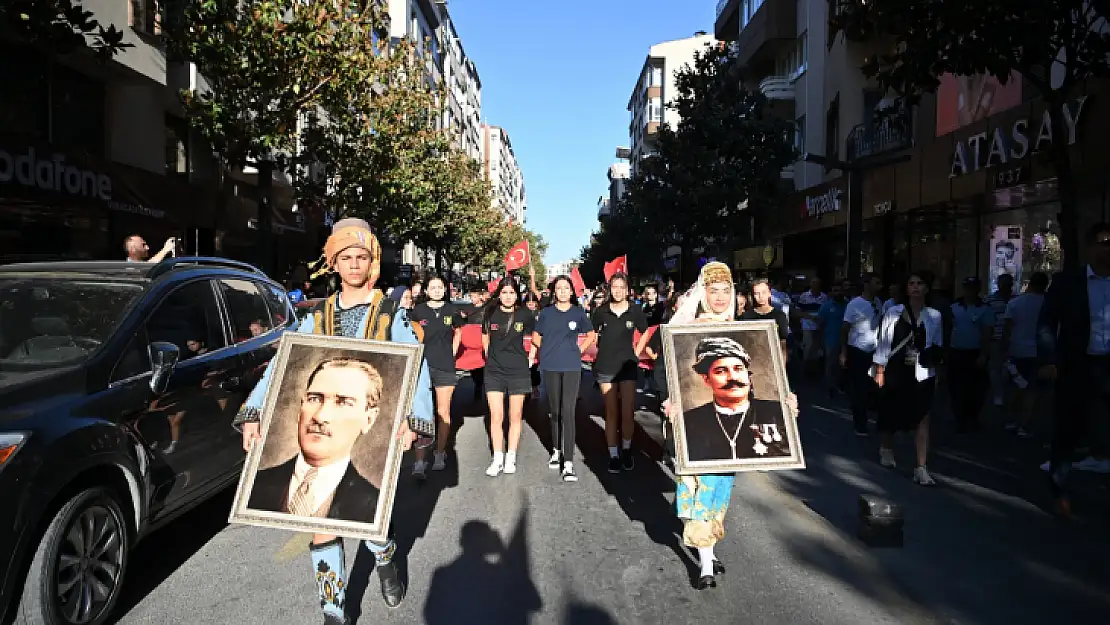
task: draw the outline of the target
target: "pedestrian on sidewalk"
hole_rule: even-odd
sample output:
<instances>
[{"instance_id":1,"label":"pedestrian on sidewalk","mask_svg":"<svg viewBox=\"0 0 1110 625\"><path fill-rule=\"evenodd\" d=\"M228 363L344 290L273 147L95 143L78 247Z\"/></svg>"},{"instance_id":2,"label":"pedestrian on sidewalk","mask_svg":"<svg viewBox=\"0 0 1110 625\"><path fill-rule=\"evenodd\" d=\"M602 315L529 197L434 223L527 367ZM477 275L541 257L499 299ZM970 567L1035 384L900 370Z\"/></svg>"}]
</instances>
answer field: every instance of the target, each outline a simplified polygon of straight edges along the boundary
<instances>
[{"instance_id":1,"label":"pedestrian on sidewalk","mask_svg":"<svg viewBox=\"0 0 1110 625\"><path fill-rule=\"evenodd\" d=\"M446 300L447 292L445 280L439 276L431 276L427 281L423 301L412 310L411 319L423 332L424 358L428 366L435 399L436 413L438 418L436 440L432 466L432 471L443 471L446 467L446 450L451 430L451 410L453 394L457 384L455 355L459 353L463 322L456 305ZM421 480L426 477L427 464L424 449L416 449L413 476Z\"/></svg>"},{"instance_id":2,"label":"pedestrian on sidewalk","mask_svg":"<svg viewBox=\"0 0 1110 625\"><path fill-rule=\"evenodd\" d=\"M375 285L379 276L381 249L368 224L360 219L343 219L336 223L323 251L327 266L339 274L340 291L318 304L296 329L300 333L413 343L419 342L405 316L399 313L396 301L388 299ZM346 625L345 599L347 585L346 566L343 542L338 536L314 535L309 547L311 569L319 594L319 600L327 625ZM394 562L396 545L391 539L383 544L366 540L362 543L374 554L384 602L391 607L397 607L404 600L405 588ZM248 451L260 437L259 424L263 402L272 379L273 369L267 366L263 376L237 414L234 425L241 428L244 450ZM435 420L427 365L422 363L412 408L417 418L429 421ZM408 430L407 422L402 422L399 433L406 451L417 437Z\"/></svg>"},{"instance_id":3,"label":"pedestrian on sidewalk","mask_svg":"<svg viewBox=\"0 0 1110 625\"><path fill-rule=\"evenodd\" d=\"M820 361L824 344L823 337L818 325L818 313L823 305L829 300L828 295L822 291L822 283L819 277L813 277L810 281L810 288L799 295L797 303L798 313L801 319L802 339L802 367L803 373L809 376L819 375L820 370Z\"/></svg>"},{"instance_id":4,"label":"pedestrian on sidewalk","mask_svg":"<svg viewBox=\"0 0 1110 625\"><path fill-rule=\"evenodd\" d=\"M1073 455L1084 436L1091 442L1092 455L1073 468L1110 473L1105 434L1110 420L1110 286L1110 223L1097 223L1087 233L1089 265L1057 274L1046 294L1038 325L1038 358L1043 365L1040 375L1056 382L1056 417L1049 464L1050 485L1055 513L1067 518L1072 514L1067 490L1069 473L1073 466Z\"/></svg>"},{"instance_id":5,"label":"pedestrian on sidewalk","mask_svg":"<svg viewBox=\"0 0 1110 625\"><path fill-rule=\"evenodd\" d=\"M916 462L912 480L921 486L933 486L935 482L926 469L929 446L929 413L932 407L936 384L936 367L940 361L944 330L941 313L925 305L928 288L920 275L913 273L903 285L905 303L892 306L883 317L873 358L875 382L882 390L878 423L880 438L879 457L882 466L892 468L896 466L893 444L894 433L905 431L914 431Z\"/></svg>"},{"instance_id":6,"label":"pedestrian on sidewalk","mask_svg":"<svg viewBox=\"0 0 1110 625\"><path fill-rule=\"evenodd\" d=\"M997 277L997 290L988 297L987 304L992 310L995 322L987 368L994 407L1000 409L1004 408L1006 391L1010 377L1007 371L1007 365L1008 357L1002 341L1005 323L1005 313L1008 305L1014 296L1014 276L1008 273L1003 273Z\"/></svg>"},{"instance_id":7,"label":"pedestrian on sidewalk","mask_svg":"<svg viewBox=\"0 0 1110 625\"><path fill-rule=\"evenodd\" d=\"M773 304L773 293L767 280L763 279L758 279L753 282L752 290L754 306L744 312L739 318L744 321L772 320L776 322L784 364L789 362L788 338L789 334L789 319L787 313Z\"/></svg>"},{"instance_id":8,"label":"pedestrian on sidewalk","mask_svg":"<svg viewBox=\"0 0 1110 625\"><path fill-rule=\"evenodd\" d=\"M864 275L860 290L860 295L851 299L846 306L840 336L840 365L844 370L844 381L850 395L854 426L857 436L868 436L868 411L877 388L870 372L877 343L877 334L882 315L880 311L881 303L878 296L882 289L882 282L877 275L869 273Z\"/></svg>"},{"instance_id":9,"label":"pedestrian on sidewalk","mask_svg":"<svg viewBox=\"0 0 1110 625\"><path fill-rule=\"evenodd\" d=\"M725 574L725 567L715 553L715 545L725 536L724 521L731 498L735 473L678 476L675 496L676 514L683 522L683 540L686 547L697 550L701 573L695 584L695 589L702 590L716 587L716 576ZM724 263L712 262L703 266L700 276L669 323L677 325L702 322L732 322L735 318L735 294L730 269ZM669 398L663 403L663 412L668 421L673 421L681 412L681 407L673 404ZM793 416L797 418L797 397L790 392L785 400Z\"/></svg>"},{"instance_id":10,"label":"pedestrian on sidewalk","mask_svg":"<svg viewBox=\"0 0 1110 625\"><path fill-rule=\"evenodd\" d=\"M512 277L506 276L496 285L495 296L487 306L483 326L483 345L487 359L485 370L485 385L490 417L490 434L494 457L485 474L493 478L503 473L512 474L516 472L517 452L523 428L523 406L532 389L530 367L535 358L535 347L530 340L534 330L535 321L530 311L521 307L516 285ZM507 446L504 425L506 395L509 403L509 424ZM528 338L529 348L524 347Z\"/></svg>"},{"instance_id":11,"label":"pedestrian on sidewalk","mask_svg":"<svg viewBox=\"0 0 1110 625\"><path fill-rule=\"evenodd\" d=\"M568 276L560 275L553 282L554 303L541 310L531 340L539 348L539 359L543 382L548 400L552 431L552 454L548 464L551 469L559 471L563 482L577 482L573 465L575 438L575 413L582 373L581 361L583 354L597 338L588 315L575 301L573 284ZM587 335L583 343L579 342L579 335Z\"/></svg>"},{"instance_id":12,"label":"pedestrian on sidewalk","mask_svg":"<svg viewBox=\"0 0 1110 625\"><path fill-rule=\"evenodd\" d=\"M951 305L951 325L947 363L951 408L960 432L976 431L980 426L980 415L990 384L988 373L995 321L994 313L989 305L980 298L981 281L973 276L964 279L962 297Z\"/></svg>"},{"instance_id":13,"label":"pedestrian on sidewalk","mask_svg":"<svg viewBox=\"0 0 1110 625\"><path fill-rule=\"evenodd\" d=\"M840 285L833 285L830 293L831 297L822 305L817 314L817 322L822 334L825 356L825 380L830 396L834 396L843 390L843 375L839 364L841 328L848 301L847 297L853 286L850 280L844 280Z\"/></svg>"},{"instance_id":14,"label":"pedestrian on sidewalk","mask_svg":"<svg viewBox=\"0 0 1110 625\"><path fill-rule=\"evenodd\" d=\"M643 333L647 328L647 320L641 307L632 304L628 299L629 285L627 275L617 272L609 279L607 299L591 314L591 322L598 334L598 351L593 370L604 400L606 425L605 432L610 457L608 471L617 474L622 470L631 471L635 464L632 448L632 440L635 424L636 388L639 376L634 337L636 331Z\"/></svg>"},{"instance_id":15,"label":"pedestrian on sidewalk","mask_svg":"<svg viewBox=\"0 0 1110 625\"><path fill-rule=\"evenodd\" d=\"M1039 271L1031 275L1027 290L1022 294L1010 300L1004 313L1004 328L1001 342L1008 360L1006 366L1016 389L1010 419L1004 429L1015 432L1019 438L1030 438L1033 418L1040 414L1045 382L1039 375L1038 369L1036 335L1038 320L1049 281L1047 274Z\"/></svg>"}]
</instances>

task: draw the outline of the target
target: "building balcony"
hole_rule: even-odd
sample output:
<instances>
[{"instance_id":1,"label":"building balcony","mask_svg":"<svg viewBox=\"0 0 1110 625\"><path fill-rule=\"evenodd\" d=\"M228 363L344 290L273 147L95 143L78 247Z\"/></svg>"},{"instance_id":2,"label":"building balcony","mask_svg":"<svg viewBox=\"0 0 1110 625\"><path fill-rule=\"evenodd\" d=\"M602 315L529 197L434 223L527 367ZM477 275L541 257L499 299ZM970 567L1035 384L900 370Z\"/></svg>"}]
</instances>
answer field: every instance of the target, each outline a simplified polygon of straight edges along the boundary
<instances>
[{"instance_id":1,"label":"building balcony","mask_svg":"<svg viewBox=\"0 0 1110 625\"><path fill-rule=\"evenodd\" d=\"M795 97L795 89L794 84L790 76L769 76L760 81L759 87L764 96L771 100L793 100Z\"/></svg>"},{"instance_id":2,"label":"building balcony","mask_svg":"<svg viewBox=\"0 0 1110 625\"><path fill-rule=\"evenodd\" d=\"M738 61L747 66L773 63L777 44L784 41L794 42L798 35L797 1L793 0L765 0L735 38ZM737 0L737 12L741 3Z\"/></svg>"},{"instance_id":3,"label":"building balcony","mask_svg":"<svg viewBox=\"0 0 1110 625\"><path fill-rule=\"evenodd\" d=\"M793 181L795 176L795 166L796 165L792 164L785 167L781 170L780 175L781 179L785 181Z\"/></svg>"},{"instance_id":4,"label":"building balcony","mask_svg":"<svg viewBox=\"0 0 1110 625\"><path fill-rule=\"evenodd\" d=\"M873 122L860 124L854 127L848 136L846 150L847 161L852 162L906 149L913 147L913 119L910 111L903 106L893 112L877 113Z\"/></svg>"},{"instance_id":5,"label":"building balcony","mask_svg":"<svg viewBox=\"0 0 1110 625\"><path fill-rule=\"evenodd\" d=\"M735 41L740 31L740 16L741 0L719 0L716 7L716 17L714 27L714 35L717 40L722 41Z\"/></svg>"}]
</instances>

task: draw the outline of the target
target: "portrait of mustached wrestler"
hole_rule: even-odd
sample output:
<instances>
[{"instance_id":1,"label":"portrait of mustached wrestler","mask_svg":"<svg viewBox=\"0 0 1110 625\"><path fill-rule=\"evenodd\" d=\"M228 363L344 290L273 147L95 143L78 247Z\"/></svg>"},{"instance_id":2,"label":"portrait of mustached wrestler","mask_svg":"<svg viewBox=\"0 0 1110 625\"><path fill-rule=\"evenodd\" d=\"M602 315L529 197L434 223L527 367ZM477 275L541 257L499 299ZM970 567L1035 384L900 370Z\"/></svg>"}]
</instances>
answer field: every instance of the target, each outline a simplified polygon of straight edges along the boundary
<instances>
[{"instance_id":1,"label":"portrait of mustached wrestler","mask_svg":"<svg viewBox=\"0 0 1110 625\"><path fill-rule=\"evenodd\" d=\"M306 517L368 522L373 521L380 491L357 471L351 461L351 453L359 438L369 432L379 415L383 384L383 378L374 367L363 361L341 358L322 361L310 375L301 400L297 429L298 455L283 464L259 471L255 479L249 502L249 508Z\"/></svg>"},{"instance_id":2,"label":"portrait of mustached wrestler","mask_svg":"<svg viewBox=\"0 0 1110 625\"><path fill-rule=\"evenodd\" d=\"M790 449L782 414L782 409L777 401L755 399L752 381L751 358L743 346L736 340L726 337L708 337L700 340L695 349L693 369L712 394L712 401L684 412L683 417L688 458L689 462L737 460L790 456Z\"/></svg>"}]
</instances>

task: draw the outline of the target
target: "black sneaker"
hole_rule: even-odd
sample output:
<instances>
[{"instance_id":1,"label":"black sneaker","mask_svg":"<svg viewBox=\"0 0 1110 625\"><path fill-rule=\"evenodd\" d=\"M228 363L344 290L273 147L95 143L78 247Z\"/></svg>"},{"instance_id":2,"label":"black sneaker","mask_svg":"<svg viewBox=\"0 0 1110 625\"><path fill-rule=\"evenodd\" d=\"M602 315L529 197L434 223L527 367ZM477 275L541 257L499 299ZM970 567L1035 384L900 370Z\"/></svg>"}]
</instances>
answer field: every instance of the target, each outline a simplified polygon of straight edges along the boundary
<instances>
[{"instance_id":1,"label":"black sneaker","mask_svg":"<svg viewBox=\"0 0 1110 625\"><path fill-rule=\"evenodd\" d=\"M621 453L621 459L624 470L629 471L633 470L635 466L635 459L633 453L631 449L624 449Z\"/></svg>"},{"instance_id":2,"label":"black sneaker","mask_svg":"<svg viewBox=\"0 0 1110 625\"><path fill-rule=\"evenodd\" d=\"M609 473L619 473L621 470L621 462L620 458L616 457L610 457L609 462L608 469Z\"/></svg>"}]
</instances>

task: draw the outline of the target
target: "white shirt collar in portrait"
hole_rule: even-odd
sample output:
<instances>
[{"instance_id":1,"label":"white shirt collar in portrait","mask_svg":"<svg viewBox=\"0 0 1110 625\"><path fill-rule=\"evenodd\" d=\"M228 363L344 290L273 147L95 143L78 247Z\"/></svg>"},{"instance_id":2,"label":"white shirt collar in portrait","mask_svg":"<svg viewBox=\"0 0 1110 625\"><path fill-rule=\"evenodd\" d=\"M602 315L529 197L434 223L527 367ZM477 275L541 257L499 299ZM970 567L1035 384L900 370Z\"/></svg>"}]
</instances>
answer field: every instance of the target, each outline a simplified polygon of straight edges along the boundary
<instances>
[{"instance_id":1,"label":"white shirt collar in portrait","mask_svg":"<svg viewBox=\"0 0 1110 625\"><path fill-rule=\"evenodd\" d=\"M311 487L309 493L313 511L317 510L331 497L343 478L350 463L350 457L346 457L338 461L322 467L318 467L318 473ZM302 483L306 474L312 467L307 463L302 455L298 454L295 465L294 473L291 479L287 497L291 499L296 490Z\"/></svg>"},{"instance_id":2,"label":"white shirt collar in portrait","mask_svg":"<svg viewBox=\"0 0 1110 625\"><path fill-rule=\"evenodd\" d=\"M731 409L715 403L715 408L718 413L724 415L737 415L742 416L746 414L750 408L750 400L746 400L738 409Z\"/></svg>"}]
</instances>

